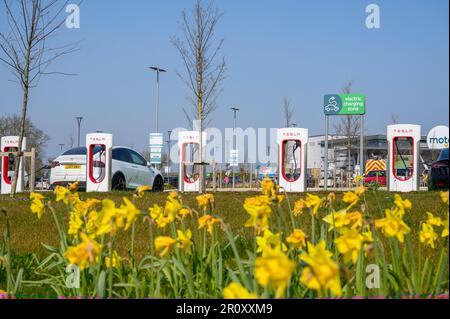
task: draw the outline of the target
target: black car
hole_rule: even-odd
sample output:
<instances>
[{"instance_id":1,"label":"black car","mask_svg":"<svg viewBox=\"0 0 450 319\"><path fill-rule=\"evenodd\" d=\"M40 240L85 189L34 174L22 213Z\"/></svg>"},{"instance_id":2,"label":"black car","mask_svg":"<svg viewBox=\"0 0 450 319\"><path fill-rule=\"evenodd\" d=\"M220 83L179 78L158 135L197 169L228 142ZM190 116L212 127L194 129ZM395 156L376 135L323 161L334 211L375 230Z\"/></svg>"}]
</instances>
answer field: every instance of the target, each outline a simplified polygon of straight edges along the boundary
<instances>
[{"instance_id":1,"label":"black car","mask_svg":"<svg viewBox=\"0 0 450 319\"><path fill-rule=\"evenodd\" d=\"M428 186L429 190L445 189L449 189L449 148L442 150L438 158L432 165L429 173Z\"/></svg>"}]
</instances>

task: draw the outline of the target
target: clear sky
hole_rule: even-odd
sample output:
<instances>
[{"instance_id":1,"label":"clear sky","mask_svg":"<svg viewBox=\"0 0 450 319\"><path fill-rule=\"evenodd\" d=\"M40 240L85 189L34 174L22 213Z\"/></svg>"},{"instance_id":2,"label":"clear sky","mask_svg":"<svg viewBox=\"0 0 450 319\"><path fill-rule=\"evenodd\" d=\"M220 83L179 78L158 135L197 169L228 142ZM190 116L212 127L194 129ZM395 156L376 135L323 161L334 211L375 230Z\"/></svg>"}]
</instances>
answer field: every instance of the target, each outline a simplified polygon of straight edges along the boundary
<instances>
[{"instance_id":1,"label":"clear sky","mask_svg":"<svg viewBox=\"0 0 450 319\"><path fill-rule=\"evenodd\" d=\"M232 127L233 121L231 106L239 106L238 126L244 127L281 127L283 122L281 111L283 95L290 97L295 108L295 122L301 127L310 128L310 134L323 134L323 94L340 93L343 85L352 79L354 92L366 94L368 99L366 123L366 133L384 133L394 113L400 122L422 124L425 135L431 127L439 124L448 125L449 87L449 21L447 0L388 0L334 0L330 1L266 0L217 0L216 4L224 14L216 35L225 40L223 51L228 64L227 74L212 125L219 128ZM161 102L160 123L163 131L187 124L181 108L187 105L186 96L189 92L176 75L176 71L184 71L180 58L170 41L171 36L180 34L179 22L181 10L192 6L194 0L135 0L129 1L85 0L81 8L81 29L63 29L54 40L56 44L82 40L79 51L63 58L53 65L52 70L77 73L75 77L51 76L42 79L38 88L32 91L29 109L31 120L51 137L47 153L49 157L59 154L59 143L68 143L70 133L76 141L76 115L83 115L82 134L92 131L101 130L114 133L115 144L131 146L139 150L147 149L148 133L154 130L155 96L155 75L145 68L151 65L159 65L169 71L161 77ZM21 93L16 84L8 81L11 77L6 69L0 67L0 116L18 113L21 105ZM366 29L366 6L371 3L378 4L381 10L381 29ZM5 16L0 14L0 29L5 30Z\"/></svg>"}]
</instances>

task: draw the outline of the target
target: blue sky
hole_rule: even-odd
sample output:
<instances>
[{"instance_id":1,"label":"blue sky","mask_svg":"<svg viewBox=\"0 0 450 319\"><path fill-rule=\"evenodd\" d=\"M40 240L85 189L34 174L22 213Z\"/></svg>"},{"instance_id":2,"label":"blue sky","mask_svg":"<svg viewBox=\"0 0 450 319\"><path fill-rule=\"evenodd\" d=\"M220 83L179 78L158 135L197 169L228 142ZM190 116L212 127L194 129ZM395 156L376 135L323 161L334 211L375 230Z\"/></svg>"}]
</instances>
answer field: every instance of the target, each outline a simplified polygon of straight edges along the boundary
<instances>
[{"instance_id":1,"label":"blue sky","mask_svg":"<svg viewBox=\"0 0 450 319\"><path fill-rule=\"evenodd\" d=\"M257 1L217 0L216 4L224 14L216 35L225 40L223 51L228 64L227 74L212 125L219 128L231 127L233 123L231 107L237 105L242 109L238 117L238 125L242 127L281 127L283 122L281 108L283 95L289 96L296 108L295 121L299 126L310 128L310 134L320 134L324 132L322 108L323 94L340 93L342 86L350 80L354 82L353 91L367 95L366 133L384 133L392 115L396 115L400 122L423 124L424 134L435 125L448 125L449 83L448 0L414 1L336 0L332 1L262 0ZM179 22L181 10L192 6L193 1L132 0L127 1L85 0L81 8L81 29L63 29L53 41L57 45L82 39L79 51L63 58L53 65L52 70L77 73L74 77L51 76L43 78L38 88L32 91L29 109L29 114L33 122L51 137L47 156L55 156L59 151L59 143L68 143L70 133L76 140L76 122L74 117L80 114L84 117L82 134L100 129L115 134L115 144L129 145L141 151L147 147L149 132L154 130L155 97L155 75L145 68L151 65L159 65L169 71L161 77L161 128L165 132L169 129L187 125L180 108L187 105L186 96L190 93L176 75L176 71L184 71L180 58L170 41L171 36L180 34ZM0 67L0 116L18 113L21 105L21 92L5 68ZM371 3L379 4L381 11L381 28L368 30L365 25L366 16L365 7ZM0 17L0 29L5 30L4 13Z\"/></svg>"}]
</instances>

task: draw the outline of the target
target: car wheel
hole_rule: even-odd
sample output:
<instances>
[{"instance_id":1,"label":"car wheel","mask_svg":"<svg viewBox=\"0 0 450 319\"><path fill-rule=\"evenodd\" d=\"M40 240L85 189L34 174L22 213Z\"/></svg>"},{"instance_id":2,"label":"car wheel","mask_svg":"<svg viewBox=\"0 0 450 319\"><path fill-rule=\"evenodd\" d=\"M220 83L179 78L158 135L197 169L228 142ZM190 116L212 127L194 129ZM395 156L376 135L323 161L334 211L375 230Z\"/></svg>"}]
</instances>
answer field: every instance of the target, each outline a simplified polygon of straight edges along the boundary
<instances>
[{"instance_id":1,"label":"car wheel","mask_svg":"<svg viewBox=\"0 0 450 319\"><path fill-rule=\"evenodd\" d=\"M161 176L157 176L154 181L152 191L155 192L163 192L164 190L164 182Z\"/></svg>"},{"instance_id":2,"label":"car wheel","mask_svg":"<svg viewBox=\"0 0 450 319\"><path fill-rule=\"evenodd\" d=\"M123 175L119 173L119 174L114 175L113 179L112 180L112 189L115 190L125 190L126 188L126 184L125 179Z\"/></svg>"}]
</instances>

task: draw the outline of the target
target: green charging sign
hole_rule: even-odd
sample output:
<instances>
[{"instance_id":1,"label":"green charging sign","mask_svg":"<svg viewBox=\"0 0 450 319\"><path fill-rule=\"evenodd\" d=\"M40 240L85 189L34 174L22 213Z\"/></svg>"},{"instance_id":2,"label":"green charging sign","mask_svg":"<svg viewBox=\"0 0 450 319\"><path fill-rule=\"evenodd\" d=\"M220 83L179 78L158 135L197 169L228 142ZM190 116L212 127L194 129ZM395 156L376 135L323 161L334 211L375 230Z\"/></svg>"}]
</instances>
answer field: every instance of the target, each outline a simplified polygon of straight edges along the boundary
<instances>
[{"instance_id":1,"label":"green charging sign","mask_svg":"<svg viewBox=\"0 0 450 319\"><path fill-rule=\"evenodd\" d=\"M324 115L365 115L365 96L362 94L333 94L331 95L324 95Z\"/></svg>"}]
</instances>

